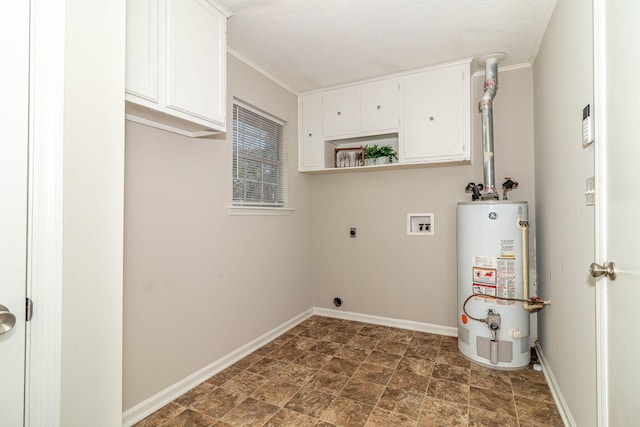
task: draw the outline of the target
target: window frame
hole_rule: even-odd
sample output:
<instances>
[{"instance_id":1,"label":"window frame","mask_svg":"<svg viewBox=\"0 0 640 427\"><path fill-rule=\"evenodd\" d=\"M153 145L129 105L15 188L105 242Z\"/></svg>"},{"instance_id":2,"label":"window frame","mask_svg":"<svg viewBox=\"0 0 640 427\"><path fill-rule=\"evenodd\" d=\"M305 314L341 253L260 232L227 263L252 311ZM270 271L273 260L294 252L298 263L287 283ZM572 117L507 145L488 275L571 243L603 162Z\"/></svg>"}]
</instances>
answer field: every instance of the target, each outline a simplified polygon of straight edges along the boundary
<instances>
[{"instance_id":1,"label":"window frame","mask_svg":"<svg viewBox=\"0 0 640 427\"><path fill-rule=\"evenodd\" d=\"M293 209L287 207L288 201L285 142L284 144L285 121L256 107L234 97L232 109L232 204L228 206L230 215L278 215L289 214ZM244 174L237 166L244 161L244 167L251 169L251 162L254 166L259 166L259 171L252 171L260 177L252 180L248 177L246 168ZM237 189L238 180L245 180L245 184L240 185L245 190L254 190L253 197L249 196L238 197ZM265 197L265 185L275 185L272 197ZM276 143L275 150L269 147L261 147L265 141L271 144ZM255 193L256 187L250 189L250 183L256 184L263 187ZM275 181L269 183L268 174L275 174ZM271 167L276 167L276 172L268 171ZM246 150L241 149L243 140ZM261 138L266 135L266 139Z\"/></svg>"}]
</instances>

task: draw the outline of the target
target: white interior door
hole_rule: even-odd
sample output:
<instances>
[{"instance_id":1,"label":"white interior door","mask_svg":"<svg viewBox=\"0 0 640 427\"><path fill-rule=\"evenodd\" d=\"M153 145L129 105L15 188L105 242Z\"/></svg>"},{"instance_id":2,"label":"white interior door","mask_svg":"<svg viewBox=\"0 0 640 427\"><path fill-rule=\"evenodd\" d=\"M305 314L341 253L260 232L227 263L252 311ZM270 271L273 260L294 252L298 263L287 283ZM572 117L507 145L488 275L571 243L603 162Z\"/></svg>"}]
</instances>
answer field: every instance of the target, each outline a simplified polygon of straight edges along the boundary
<instances>
[{"instance_id":1,"label":"white interior door","mask_svg":"<svg viewBox=\"0 0 640 427\"><path fill-rule=\"evenodd\" d=\"M598 131L596 155L596 174L598 201L596 217L598 233L596 240L598 263L615 262L618 274L615 280L602 276L598 280L599 311L602 315L599 324L599 399L600 407L599 426L640 426L639 396L637 389L640 382L640 321L638 305L640 301L640 189L640 131L638 116L640 112L640 53L637 44L640 39L640 3L636 0L595 0L596 104Z\"/></svg>"},{"instance_id":2,"label":"white interior door","mask_svg":"<svg viewBox=\"0 0 640 427\"><path fill-rule=\"evenodd\" d=\"M0 426L23 426L24 400L26 263L27 219L27 185L29 53L29 1L2 1L0 5L0 56L3 66L0 81L0 121L2 128L0 146L0 305L7 308L0 307L0 332L6 330L0 337L0 367L2 388L0 386ZM11 322L11 314L15 315L15 325L6 331Z\"/></svg>"}]
</instances>

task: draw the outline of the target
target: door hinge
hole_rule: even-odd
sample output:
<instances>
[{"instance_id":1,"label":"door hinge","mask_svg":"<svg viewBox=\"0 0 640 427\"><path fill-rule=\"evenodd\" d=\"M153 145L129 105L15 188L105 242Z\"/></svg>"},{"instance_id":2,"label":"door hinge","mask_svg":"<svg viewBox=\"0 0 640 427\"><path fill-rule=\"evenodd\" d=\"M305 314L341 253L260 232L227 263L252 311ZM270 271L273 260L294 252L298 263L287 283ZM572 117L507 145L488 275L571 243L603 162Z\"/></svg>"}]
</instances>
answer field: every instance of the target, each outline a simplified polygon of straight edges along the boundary
<instances>
[{"instance_id":1,"label":"door hinge","mask_svg":"<svg viewBox=\"0 0 640 427\"><path fill-rule=\"evenodd\" d=\"M33 302L30 298L26 298L26 321L30 321L32 319L33 315Z\"/></svg>"}]
</instances>

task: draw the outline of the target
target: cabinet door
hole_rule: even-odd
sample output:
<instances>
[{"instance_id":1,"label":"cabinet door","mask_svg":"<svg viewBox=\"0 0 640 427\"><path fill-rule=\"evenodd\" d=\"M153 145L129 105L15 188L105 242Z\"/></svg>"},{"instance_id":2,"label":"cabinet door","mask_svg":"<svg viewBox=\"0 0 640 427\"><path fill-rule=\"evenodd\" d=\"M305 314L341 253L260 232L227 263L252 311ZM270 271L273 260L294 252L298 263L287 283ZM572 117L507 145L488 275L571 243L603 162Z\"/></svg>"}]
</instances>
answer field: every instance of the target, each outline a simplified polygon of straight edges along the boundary
<instances>
[{"instance_id":1,"label":"cabinet door","mask_svg":"<svg viewBox=\"0 0 640 427\"><path fill-rule=\"evenodd\" d=\"M226 62L226 17L205 0L167 0L167 25L166 34L167 46L166 79L167 98L166 103L168 108L178 110L224 126L226 115L226 88L225 84Z\"/></svg>"},{"instance_id":2,"label":"cabinet door","mask_svg":"<svg viewBox=\"0 0 640 427\"><path fill-rule=\"evenodd\" d=\"M426 161L469 160L470 94L468 64L438 69L405 77L403 83L404 102L403 129L400 151L401 161L409 162Z\"/></svg>"},{"instance_id":3,"label":"cabinet door","mask_svg":"<svg viewBox=\"0 0 640 427\"><path fill-rule=\"evenodd\" d=\"M354 134L358 131L358 87L350 87L327 92L323 95L323 133L325 138L330 137Z\"/></svg>"},{"instance_id":4,"label":"cabinet door","mask_svg":"<svg viewBox=\"0 0 640 427\"><path fill-rule=\"evenodd\" d=\"M127 0L126 5L126 92L154 103L158 103L158 73L159 31L158 0Z\"/></svg>"},{"instance_id":5,"label":"cabinet door","mask_svg":"<svg viewBox=\"0 0 640 427\"><path fill-rule=\"evenodd\" d=\"M299 124L300 128L299 139L299 170L304 171L321 169L324 168L324 140L322 134L322 95L319 94L301 97L299 105Z\"/></svg>"},{"instance_id":6,"label":"cabinet door","mask_svg":"<svg viewBox=\"0 0 640 427\"><path fill-rule=\"evenodd\" d=\"M399 79L391 79L372 83L361 86L360 91L360 131L365 132L375 132L387 130L392 131L396 130L399 126Z\"/></svg>"}]
</instances>

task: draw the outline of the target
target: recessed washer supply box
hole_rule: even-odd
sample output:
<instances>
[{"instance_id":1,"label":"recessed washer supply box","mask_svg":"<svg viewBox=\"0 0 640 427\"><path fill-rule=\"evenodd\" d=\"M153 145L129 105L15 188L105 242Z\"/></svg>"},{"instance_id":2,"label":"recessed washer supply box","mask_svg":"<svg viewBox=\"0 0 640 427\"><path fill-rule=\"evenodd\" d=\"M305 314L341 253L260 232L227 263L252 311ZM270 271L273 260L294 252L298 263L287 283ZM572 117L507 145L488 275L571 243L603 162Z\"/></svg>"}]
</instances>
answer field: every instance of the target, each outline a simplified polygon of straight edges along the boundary
<instances>
[{"instance_id":1,"label":"recessed washer supply box","mask_svg":"<svg viewBox=\"0 0 640 427\"><path fill-rule=\"evenodd\" d=\"M433 213L408 213L407 216L407 235L434 235L434 217Z\"/></svg>"}]
</instances>

